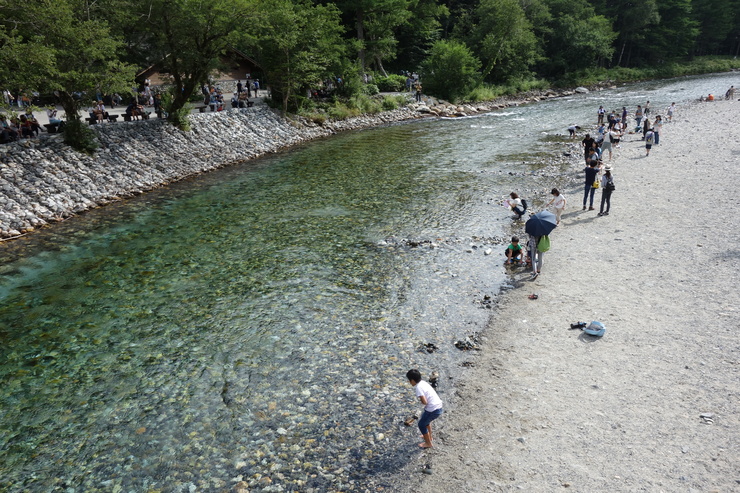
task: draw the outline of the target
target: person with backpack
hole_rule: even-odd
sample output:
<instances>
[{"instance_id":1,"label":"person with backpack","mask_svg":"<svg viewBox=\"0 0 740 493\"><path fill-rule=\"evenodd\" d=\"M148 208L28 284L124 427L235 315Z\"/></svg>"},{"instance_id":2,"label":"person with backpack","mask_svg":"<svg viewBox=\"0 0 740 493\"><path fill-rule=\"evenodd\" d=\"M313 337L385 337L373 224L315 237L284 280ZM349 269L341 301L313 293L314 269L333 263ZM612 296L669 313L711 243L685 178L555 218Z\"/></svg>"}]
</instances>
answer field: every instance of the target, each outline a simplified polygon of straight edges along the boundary
<instances>
[{"instance_id":1,"label":"person with backpack","mask_svg":"<svg viewBox=\"0 0 740 493\"><path fill-rule=\"evenodd\" d=\"M655 135L652 128L650 128L645 135L646 156L648 156L652 147L653 143L654 143Z\"/></svg>"},{"instance_id":2,"label":"person with backpack","mask_svg":"<svg viewBox=\"0 0 740 493\"><path fill-rule=\"evenodd\" d=\"M527 209L527 203L525 199L520 198L518 194L513 191L510 195L509 205L512 211L516 215L515 219L521 219Z\"/></svg>"},{"instance_id":3,"label":"person with backpack","mask_svg":"<svg viewBox=\"0 0 740 493\"><path fill-rule=\"evenodd\" d=\"M530 235L528 242L528 250L529 262L531 262L532 268L532 272L531 279L533 280L537 278L541 271L543 264L543 257L545 252L549 250L550 246L550 240L548 235L536 236Z\"/></svg>"},{"instance_id":4,"label":"person with backpack","mask_svg":"<svg viewBox=\"0 0 740 493\"><path fill-rule=\"evenodd\" d=\"M609 164L604 169L604 174L601 179L601 183L602 195L599 216L609 215L610 205L610 201L612 193L615 189L614 179L611 173L612 168ZM606 210L603 209L606 204Z\"/></svg>"}]
</instances>

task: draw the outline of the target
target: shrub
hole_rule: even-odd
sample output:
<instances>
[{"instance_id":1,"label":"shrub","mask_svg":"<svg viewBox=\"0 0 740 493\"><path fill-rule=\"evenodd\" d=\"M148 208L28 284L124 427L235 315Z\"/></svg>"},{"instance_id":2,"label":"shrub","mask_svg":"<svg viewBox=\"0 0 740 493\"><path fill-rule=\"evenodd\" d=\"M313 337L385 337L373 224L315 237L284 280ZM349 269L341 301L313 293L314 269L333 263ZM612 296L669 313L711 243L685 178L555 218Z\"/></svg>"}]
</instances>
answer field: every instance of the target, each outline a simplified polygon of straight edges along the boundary
<instances>
[{"instance_id":1,"label":"shrub","mask_svg":"<svg viewBox=\"0 0 740 493\"><path fill-rule=\"evenodd\" d=\"M387 111L394 110L400 107L406 106L408 104L408 100L405 96L401 95L385 95L381 103L383 110Z\"/></svg>"},{"instance_id":2,"label":"shrub","mask_svg":"<svg viewBox=\"0 0 740 493\"><path fill-rule=\"evenodd\" d=\"M363 94L371 96L379 94L380 90L379 89L375 84L369 83L370 84L365 84L362 89Z\"/></svg>"},{"instance_id":3,"label":"shrub","mask_svg":"<svg viewBox=\"0 0 740 493\"><path fill-rule=\"evenodd\" d=\"M481 64L480 60L476 58L465 44L455 41L436 41L432 47L429 55L423 64L422 79L426 93L454 102L477 86L481 80L480 70Z\"/></svg>"},{"instance_id":4,"label":"shrub","mask_svg":"<svg viewBox=\"0 0 740 493\"><path fill-rule=\"evenodd\" d=\"M381 92L402 92L406 90L406 79L404 76L393 74L386 77L380 76L375 77L374 80L377 84L378 87Z\"/></svg>"},{"instance_id":5,"label":"shrub","mask_svg":"<svg viewBox=\"0 0 740 493\"><path fill-rule=\"evenodd\" d=\"M65 143L71 147L81 152L92 154L99 146L96 135L89 127L86 123L79 119L70 119L65 124L63 128L63 138Z\"/></svg>"}]
</instances>

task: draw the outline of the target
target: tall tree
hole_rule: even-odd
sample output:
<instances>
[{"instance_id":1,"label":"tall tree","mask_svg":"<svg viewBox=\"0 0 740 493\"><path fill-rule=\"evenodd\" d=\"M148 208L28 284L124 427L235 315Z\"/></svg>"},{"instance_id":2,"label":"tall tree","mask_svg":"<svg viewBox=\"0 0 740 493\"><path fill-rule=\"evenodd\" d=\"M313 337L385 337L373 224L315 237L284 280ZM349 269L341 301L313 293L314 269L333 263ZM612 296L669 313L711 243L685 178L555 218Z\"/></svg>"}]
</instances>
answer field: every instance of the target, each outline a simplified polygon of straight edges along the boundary
<instances>
[{"instance_id":1,"label":"tall tree","mask_svg":"<svg viewBox=\"0 0 740 493\"><path fill-rule=\"evenodd\" d=\"M259 18L249 29L252 34L251 45L256 51L258 60L269 81L274 99L277 95L282 103L283 112L287 112L291 98L304 89L315 87L324 79L328 77L339 64L346 48L341 36L344 30L340 22L340 12L334 5L320 6L313 6L306 0L268 0L260 3Z\"/></svg>"},{"instance_id":2,"label":"tall tree","mask_svg":"<svg viewBox=\"0 0 740 493\"><path fill-rule=\"evenodd\" d=\"M530 69L540 58L539 45L529 22L518 0L482 0L471 17L469 34L456 31L459 37L466 40L468 45L472 47L484 64L483 76L489 80L502 81L511 78L530 75ZM461 24L458 29L465 25Z\"/></svg>"},{"instance_id":3,"label":"tall tree","mask_svg":"<svg viewBox=\"0 0 740 493\"><path fill-rule=\"evenodd\" d=\"M650 41L645 54L645 59L652 62L671 59L677 57L685 57L692 54L699 31L699 25L692 15L691 0L662 0L659 4L659 10L660 22L651 30Z\"/></svg>"},{"instance_id":4,"label":"tall tree","mask_svg":"<svg viewBox=\"0 0 740 493\"><path fill-rule=\"evenodd\" d=\"M426 93L434 95L450 101L455 101L462 97L481 82L480 70L481 62L464 43L453 40L448 41L442 40L437 42L432 46L429 56L424 62L422 68L422 74Z\"/></svg>"},{"instance_id":5,"label":"tall tree","mask_svg":"<svg viewBox=\"0 0 740 493\"><path fill-rule=\"evenodd\" d=\"M410 18L411 14L409 8L411 0L341 0L336 3L345 14L353 20L358 46L358 57L363 71L372 64L382 75L386 75L383 64L384 60L395 58L397 41L396 36L396 30Z\"/></svg>"},{"instance_id":6,"label":"tall tree","mask_svg":"<svg viewBox=\"0 0 740 493\"><path fill-rule=\"evenodd\" d=\"M449 16L449 12L444 5L439 5L436 0L412 0L409 8L411 15L407 21L398 28L396 36L399 48L395 65L400 69L409 70L415 70L419 68L422 61L434 42L440 39L441 31L440 19Z\"/></svg>"},{"instance_id":7,"label":"tall tree","mask_svg":"<svg viewBox=\"0 0 740 493\"><path fill-rule=\"evenodd\" d=\"M141 21L153 38L152 50L164 70L170 74L173 80L173 88L172 101L168 110L168 119L175 125L182 128L187 125L187 102L201 84L205 83L211 73L218 65L220 56L226 54L228 48L240 38L242 30L248 27L255 18L253 0L147 0L143 2L135 2Z\"/></svg>"},{"instance_id":8,"label":"tall tree","mask_svg":"<svg viewBox=\"0 0 740 493\"><path fill-rule=\"evenodd\" d=\"M3 41L7 50L6 55L11 59L24 51L30 53L29 63L12 65L13 79L25 81L25 88L29 90L35 89L44 92L56 92L65 111L68 127L80 129L80 105L88 104L97 92L127 91L132 83L135 71L134 67L120 62L118 58L122 45L120 41L111 35L107 23L88 14L77 0L37 0L23 3L5 2L2 6ZM87 93L88 99L78 97L82 93ZM65 136L69 136L74 137L69 131Z\"/></svg>"},{"instance_id":9,"label":"tall tree","mask_svg":"<svg viewBox=\"0 0 740 493\"><path fill-rule=\"evenodd\" d=\"M542 32L546 47L546 60L540 68L542 74L551 77L556 77L575 70L592 68L602 62L610 59L614 51L613 44L617 34L612 30L610 21L602 15L597 15L593 7L585 0L546 0L551 17L545 23L546 27Z\"/></svg>"},{"instance_id":10,"label":"tall tree","mask_svg":"<svg viewBox=\"0 0 740 493\"><path fill-rule=\"evenodd\" d=\"M700 24L700 32L697 39L696 48L696 54L703 55L732 54L726 47L728 38L733 29L738 33L738 27L735 23L738 19L738 4L729 0L692 0L695 19Z\"/></svg>"}]
</instances>

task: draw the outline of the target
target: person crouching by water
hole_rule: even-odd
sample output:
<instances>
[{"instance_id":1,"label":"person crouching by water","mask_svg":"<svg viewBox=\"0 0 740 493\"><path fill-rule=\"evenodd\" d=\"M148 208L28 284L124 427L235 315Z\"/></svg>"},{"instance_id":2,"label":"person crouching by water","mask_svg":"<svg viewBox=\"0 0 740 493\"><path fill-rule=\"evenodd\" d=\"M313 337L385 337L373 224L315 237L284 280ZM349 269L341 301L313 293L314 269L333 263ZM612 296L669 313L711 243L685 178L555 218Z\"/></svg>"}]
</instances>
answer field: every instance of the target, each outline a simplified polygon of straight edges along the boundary
<instances>
[{"instance_id":1,"label":"person crouching by water","mask_svg":"<svg viewBox=\"0 0 740 493\"><path fill-rule=\"evenodd\" d=\"M521 219L525 212L527 208L526 201L520 198L517 193L513 192L510 195L509 205L512 211L516 215L515 219Z\"/></svg>"},{"instance_id":2,"label":"person crouching by water","mask_svg":"<svg viewBox=\"0 0 740 493\"><path fill-rule=\"evenodd\" d=\"M505 251L505 254L507 258L506 263L509 264L515 263L516 261L520 261L524 263L522 247L519 243L519 238L516 236L512 236L510 244Z\"/></svg>"},{"instance_id":3,"label":"person crouching by water","mask_svg":"<svg viewBox=\"0 0 740 493\"><path fill-rule=\"evenodd\" d=\"M602 195L599 216L609 215L610 205L610 200L612 193L615 189L615 186L612 174L612 167L608 165L604 168L604 174L601 178L601 185ZM606 210L603 209L606 204Z\"/></svg>"},{"instance_id":4,"label":"person crouching by water","mask_svg":"<svg viewBox=\"0 0 740 493\"><path fill-rule=\"evenodd\" d=\"M420 372L416 369L408 370L406 375L409 382L415 389L415 393L419 400L424 406L423 412L418 424L419 429L424 439L424 443L418 444L422 448L433 448L431 422L443 414L443 404L436 392L428 382L422 380Z\"/></svg>"}]
</instances>

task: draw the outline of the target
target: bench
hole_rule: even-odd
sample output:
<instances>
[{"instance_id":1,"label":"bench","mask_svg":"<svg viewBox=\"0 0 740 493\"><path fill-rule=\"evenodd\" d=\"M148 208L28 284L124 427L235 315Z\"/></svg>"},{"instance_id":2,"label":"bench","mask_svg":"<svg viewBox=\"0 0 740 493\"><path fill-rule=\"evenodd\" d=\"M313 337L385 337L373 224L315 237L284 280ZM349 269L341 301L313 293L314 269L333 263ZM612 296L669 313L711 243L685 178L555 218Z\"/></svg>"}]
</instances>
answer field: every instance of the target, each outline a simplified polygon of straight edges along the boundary
<instances>
[{"instance_id":1,"label":"bench","mask_svg":"<svg viewBox=\"0 0 740 493\"><path fill-rule=\"evenodd\" d=\"M56 123L51 123L49 124L44 124L44 128L45 127L47 132L50 133L57 133L60 124Z\"/></svg>"},{"instance_id":2,"label":"bench","mask_svg":"<svg viewBox=\"0 0 740 493\"><path fill-rule=\"evenodd\" d=\"M132 121L132 117L130 115L126 114L122 115L125 122L129 122Z\"/></svg>"},{"instance_id":3,"label":"bench","mask_svg":"<svg viewBox=\"0 0 740 493\"><path fill-rule=\"evenodd\" d=\"M116 122L119 116L120 115L109 115L108 119L112 122Z\"/></svg>"},{"instance_id":4,"label":"bench","mask_svg":"<svg viewBox=\"0 0 740 493\"><path fill-rule=\"evenodd\" d=\"M98 122L97 118L93 117L89 117L85 119L89 124L90 125L96 124Z\"/></svg>"}]
</instances>

